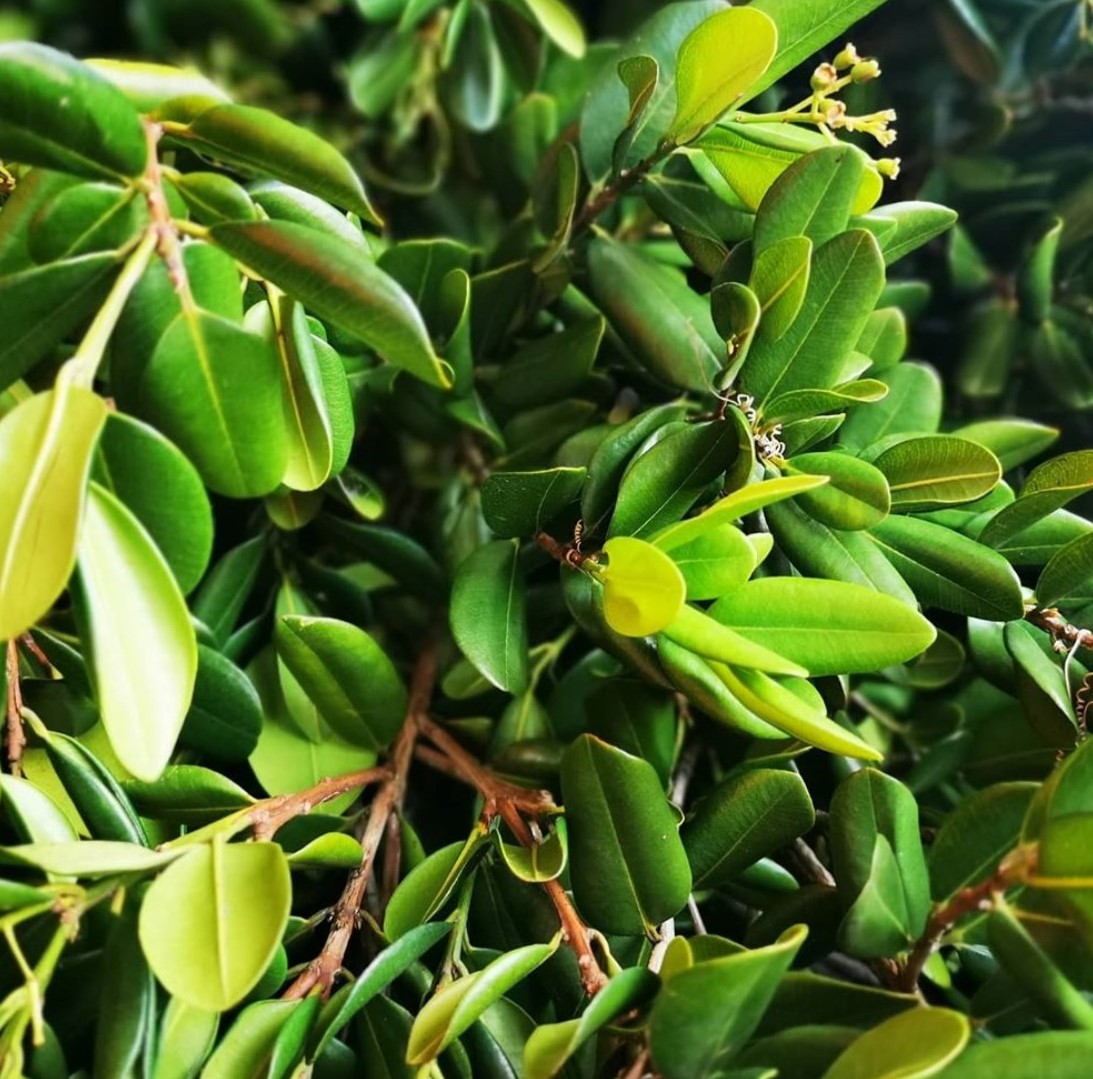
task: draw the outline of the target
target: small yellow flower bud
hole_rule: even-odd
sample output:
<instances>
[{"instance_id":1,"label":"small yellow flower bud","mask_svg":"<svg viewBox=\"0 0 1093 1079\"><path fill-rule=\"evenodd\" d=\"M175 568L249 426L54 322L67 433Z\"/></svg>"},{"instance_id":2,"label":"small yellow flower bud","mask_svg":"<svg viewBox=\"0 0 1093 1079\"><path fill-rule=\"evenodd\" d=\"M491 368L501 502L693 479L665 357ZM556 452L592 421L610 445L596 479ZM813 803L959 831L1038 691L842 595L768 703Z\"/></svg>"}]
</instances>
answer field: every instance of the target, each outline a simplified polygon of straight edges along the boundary
<instances>
[{"instance_id":1,"label":"small yellow flower bud","mask_svg":"<svg viewBox=\"0 0 1093 1079\"><path fill-rule=\"evenodd\" d=\"M854 65L851 71L851 78L854 83L861 83L870 81L880 76L881 70L879 63L875 60L864 60Z\"/></svg>"},{"instance_id":2,"label":"small yellow flower bud","mask_svg":"<svg viewBox=\"0 0 1093 1079\"><path fill-rule=\"evenodd\" d=\"M811 79L811 89L817 93L823 93L832 89L838 80L838 74L834 66L824 62L816 68Z\"/></svg>"},{"instance_id":3,"label":"small yellow flower bud","mask_svg":"<svg viewBox=\"0 0 1093 1079\"><path fill-rule=\"evenodd\" d=\"M834 67L839 70L844 70L854 67L861 59L854 45L848 42L843 50L838 53L833 62Z\"/></svg>"},{"instance_id":4,"label":"small yellow flower bud","mask_svg":"<svg viewBox=\"0 0 1093 1079\"><path fill-rule=\"evenodd\" d=\"M876 160L875 164L880 175L890 180L894 180L899 176L901 159L899 158L886 158Z\"/></svg>"}]
</instances>

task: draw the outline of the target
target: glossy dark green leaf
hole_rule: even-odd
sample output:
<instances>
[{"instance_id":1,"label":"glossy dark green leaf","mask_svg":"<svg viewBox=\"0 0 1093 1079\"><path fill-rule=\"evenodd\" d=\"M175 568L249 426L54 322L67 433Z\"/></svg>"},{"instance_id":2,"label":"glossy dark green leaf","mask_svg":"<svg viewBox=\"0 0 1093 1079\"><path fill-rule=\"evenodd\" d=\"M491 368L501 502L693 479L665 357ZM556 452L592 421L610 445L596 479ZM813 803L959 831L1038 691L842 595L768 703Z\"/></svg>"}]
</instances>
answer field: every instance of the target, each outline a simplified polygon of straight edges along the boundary
<instances>
[{"instance_id":1,"label":"glossy dark green leaf","mask_svg":"<svg viewBox=\"0 0 1093 1079\"><path fill-rule=\"evenodd\" d=\"M9 42L0 47L0 96L9 103L0 125L0 140L6 159L44 166L94 178L137 177L145 170L147 143L138 112L108 80L88 66L49 46L28 42Z\"/></svg>"},{"instance_id":2,"label":"glossy dark green leaf","mask_svg":"<svg viewBox=\"0 0 1093 1079\"><path fill-rule=\"evenodd\" d=\"M1054 554L1044 567L1037 581L1035 590L1038 601L1043 606L1053 606L1066 597L1085 594L1084 590L1093 579L1093 544L1088 535L1083 535L1068 543Z\"/></svg>"},{"instance_id":3,"label":"glossy dark green leaf","mask_svg":"<svg viewBox=\"0 0 1093 1079\"><path fill-rule=\"evenodd\" d=\"M870 539L906 580L922 604L974 617L1004 621L1021 618L1025 609L1019 579L1005 559L987 547L939 525L913 517L891 516L867 533Z\"/></svg>"},{"instance_id":4,"label":"glossy dark green leaf","mask_svg":"<svg viewBox=\"0 0 1093 1079\"><path fill-rule=\"evenodd\" d=\"M202 154L215 158L249 175L271 176L304 189L355 212L373 223L380 223L367 199L360 179L343 156L319 136L266 110L238 104L218 104L202 111L187 124L166 124L166 133Z\"/></svg>"},{"instance_id":5,"label":"glossy dark green leaf","mask_svg":"<svg viewBox=\"0 0 1093 1079\"><path fill-rule=\"evenodd\" d=\"M631 934L650 933L665 919L681 910L691 890L691 873L672 808L651 764L584 734L568 747L562 761L561 780L569 832L570 876L578 906L589 921L611 932Z\"/></svg>"},{"instance_id":6,"label":"glossy dark green leaf","mask_svg":"<svg viewBox=\"0 0 1093 1079\"><path fill-rule=\"evenodd\" d=\"M324 320L357 337L376 350L385 361L409 371L428 383L446 388L451 381L443 363L435 354L421 315L403 289L370 261L362 250L306 226L280 221L217 225L210 231L213 242L300 302Z\"/></svg>"},{"instance_id":7,"label":"glossy dark green leaf","mask_svg":"<svg viewBox=\"0 0 1093 1079\"><path fill-rule=\"evenodd\" d=\"M234 180L219 173L207 172L196 172L177 176L173 180L174 186L196 219L204 224L213 225L224 221L253 220L258 216L254 203L247 191Z\"/></svg>"},{"instance_id":8,"label":"glossy dark green leaf","mask_svg":"<svg viewBox=\"0 0 1093 1079\"><path fill-rule=\"evenodd\" d=\"M584 484L586 473L585 468L558 468L534 472L492 472L482 488L482 509L486 522L496 535L503 537L532 536L569 505L577 501Z\"/></svg>"},{"instance_id":9,"label":"glossy dark green leaf","mask_svg":"<svg viewBox=\"0 0 1093 1079\"><path fill-rule=\"evenodd\" d=\"M1051 220L1048 227L1032 248L1017 276L1017 291L1023 317L1034 323L1040 323L1048 316L1055 288L1054 276L1056 255L1064 223L1063 219L1056 217Z\"/></svg>"},{"instance_id":10,"label":"glossy dark green leaf","mask_svg":"<svg viewBox=\"0 0 1093 1079\"><path fill-rule=\"evenodd\" d=\"M724 420L690 425L667 436L633 462L622 478L617 505L611 520L609 535L646 536L682 517L706 487L725 472L742 480L750 474L752 457L751 437L741 413L731 409Z\"/></svg>"},{"instance_id":11,"label":"glossy dark green leaf","mask_svg":"<svg viewBox=\"0 0 1093 1079\"><path fill-rule=\"evenodd\" d=\"M111 251L122 247L135 238L147 220L147 210L144 202L134 190L100 182L80 184L65 188L41 207L30 222L28 244L30 252L37 262L47 263L95 252Z\"/></svg>"},{"instance_id":12,"label":"glossy dark green leaf","mask_svg":"<svg viewBox=\"0 0 1093 1079\"><path fill-rule=\"evenodd\" d=\"M972 501L988 494L1001 479L1002 467L993 453L976 443L951 436L937 436L910 437L885 450L873 459L873 464L887 479L894 512L920 512Z\"/></svg>"},{"instance_id":13,"label":"glossy dark green leaf","mask_svg":"<svg viewBox=\"0 0 1093 1079\"><path fill-rule=\"evenodd\" d=\"M730 880L758 860L789 844L814 826L815 814L807 789L799 776L792 772L767 769L754 769L731 775L721 782L699 803L693 816L689 817L681 832L697 888L716 887Z\"/></svg>"},{"instance_id":14,"label":"glossy dark green leaf","mask_svg":"<svg viewBox=\"0 0 1093 1079\"><path fill-rule=\"evenodd\" d=\"M101 975L117 988L114 992L102 994L99 999L92 1073L96 1079L122 1075L139 1066L151 1028L155 1021L155 983L137 936L137 925L131 909L115 919L107 937L102 959Z\"/></svg>"},{"instance_id":15,"label":"glossy dark green leaf","mask_svg":"<svg viewBox=\"0 0 1093 1079\"><path fill-rule=\"evenodd\" d=\"M335 619L298 616L280 617L275 630L275 639L279 655L327 723L350 743L376 750L384 748L392 741L402 724L406 708L406 690L394 665L377 643L363 629Z\"/></svg>"},{"instance_id":16,"label":"glossy dark green leaf","mask_svg":"<svg viewBox=\"0 0 1093 1079\"><path fill-rule=\"evenodd\" d=\"M815 251L808 287L799 313L789 330L776 341L757 336L742 372L742 384L759 402L793 389L824 388L838 384L846 358L852 350L878 298L883 282L883 264L875 241L870 234L854 229L833 238Z\"/></svg>"},{"instance_id":17,"label":"glossy dark green leaf","mask_svg":"<svg viewBox=\"0 0 1093 1079\"><path fill-rule=\"evenodd\" d=\"M454 581L449 615L453 634L464 655L497 687L515 694L526 688L529 675L526 614L527 603L526 584L518 559L518 543L514 541L498 541L479 548L461 564Z\"/></svg>"},{"instance_id":18,"label":"glossy dark green leaf","mask_svg":"<svg viewBox=\"0 0 1093 1079\"><path fill-rule=\"evenodd\" d=\"M190 592L204 576L212 550L213 528L211 508L200 477L188 459L158 431L134 418L115 412L110 414L99 441L99 450L92 468L92 476L97 483L115 495L140 521L164 556L184 593ZM165 491L171 491L170 499L162 497Z\"/></svg>"},{"instance_id":19,"label":"glossy dark green leaf","mask_svg":"<svg viewBox=\"0 0 1093 1079\"><path fill-rule=\"evenodd\" d=\"M706 391L725 361L724 343L713 326L708 302L692 290L680 272L652 258L637 247L597 235L588 247L591 294L615 331L653 376L677 388ZM657 318L651 320L648 315L655 308Z\"/></svg>"},{"instance_id":20,"label":"glossy dark green leaf","mask_svg":"<svg viewBox=\"0 0 1093 1079\"><path fill-rule=\"evenodd\" d=\"M696 1076L724 1074L729 1063L757 1027L783 974L787 971L808 932L804 926L795 926L771 946L698 963L673 977L658 996L650 1017L650 1043L654 1063L666 1079L691 1079Z\"/></svg>"}]
</instances>

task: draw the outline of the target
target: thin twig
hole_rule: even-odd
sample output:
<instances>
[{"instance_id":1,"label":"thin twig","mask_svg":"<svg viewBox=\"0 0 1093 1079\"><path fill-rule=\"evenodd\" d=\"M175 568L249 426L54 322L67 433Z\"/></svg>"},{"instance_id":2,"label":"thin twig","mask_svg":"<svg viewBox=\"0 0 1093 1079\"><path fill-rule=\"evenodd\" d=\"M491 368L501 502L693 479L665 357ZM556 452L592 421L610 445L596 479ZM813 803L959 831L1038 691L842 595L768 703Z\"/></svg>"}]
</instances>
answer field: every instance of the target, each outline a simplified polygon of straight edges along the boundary
<instances>
[{"instance_id":1,"label":"thin twig","mask_svg":"<svg viewBox=\"0 0 1093 1079\"><path fill-rule=\"evenodd\" d=\"M648 1074L648 1069L650 1062L650 1052L648 1048L644 1046L628 1069L620 1075L620 1079L639 1079Z\"/></svg>"},{"instance_id":2,"label":"thin twig","mask_svg":"<svg viewBox=\"0 0 1093 1079\"><path fill-rule=\"evenodd\" d=\"M296 817L307 814L318 805L350 792L390 778L391 772L387 766L376 766L371 768L324 779L315 785L297 793L274 796L260 801L247 814L256 840L269 840L285 824Z\"/></svg>"},{"instance_id":3,"label":"thin twig","mask_svg":"<svg viewBox=\"0 0 1093 1079\"><path fill-rule=\"evenodd\" d=\"M431 699L437 676L436 648L431 646L420 657L412 679L406 719L391 751L389 775L372 802L360 839L364 853L362 862L352 873L331 915L332 928L318 957L305 968L283 995L283 999L300 999L317 987L324 999L328 996L342 967L345 955L356 929L380 843L384 837L390 817L401 807L420 723Z\"/></svg>"},{"instance_id":4,"label":"thin twig","mask_svg":"<svg viewBox=\"0 0 1093 1079\"><path fill-rule=\"evenodd\" d=\"M21 694L19 670L19 658L16 640L10 640L7 645L6 660L7 693L6 716L6 751L9 768L12 774L18 776L22 774L21 762L24 749L27 743L22 717L23 702Z\"/></svg>"}]
</instances>

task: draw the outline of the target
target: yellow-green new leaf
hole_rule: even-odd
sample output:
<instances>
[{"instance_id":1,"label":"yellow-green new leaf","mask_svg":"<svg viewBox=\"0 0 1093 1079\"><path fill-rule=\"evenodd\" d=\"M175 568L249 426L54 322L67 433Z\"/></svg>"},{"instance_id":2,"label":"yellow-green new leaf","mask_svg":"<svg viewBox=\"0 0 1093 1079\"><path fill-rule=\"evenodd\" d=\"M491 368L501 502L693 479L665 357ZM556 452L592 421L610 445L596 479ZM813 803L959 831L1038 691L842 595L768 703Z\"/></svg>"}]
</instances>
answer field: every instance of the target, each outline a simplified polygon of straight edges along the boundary
<instances>
[{"instance_id":1,"label":"yellow-green new leaf","mask_svg":"<svg viewBox=\"0 0 1093 1079\"><path fill-rule=\"evenodd\" d=\"M105 400L62 379L54 389L26 399L0 420L0 640L12 640L44 616L66 586L76 558L77 537L94 449L108 414Z\"/></svg>"},{"instance_id":2,"label":"yellow-green new leaf","mask_svg":"<svg viewBox=\"0 0 1093 1079\"><path fill-rule=\"evenodd\" d=\"M78 609L84 643L90 658L96 696L109 741L122 764L138 779L154 782L166 768L191 701L197 668L197 646L186 603L172 571L141 524L124 505L104 489L92 483L79 543L78 568Z\"/></svg>"},{"instance_id":3,"label":"yellow-green new leaf","mask_svg":"<svg viewBox=\"0 0 1093 1079\"><path fill-rule=\"evenodd\" d=\"M806 669L790 659L745 637L717 621L701 610L685 604L679 610L676 617L664 631L665 636L693 652L712 660L781 675L804 676L809 673Z\"/></svg>"},{"instance_id":4,"label":"yellow-green new leaf","mask_svg":"<svg viewBox=\"0 0 1093 1079\"><path fill-rule=\"evenodd\" d=\"M610 561L599 573L604 589L604 615L610 627L624 636L643 637L659 632L673 622L684 603L686 592L685 579L676 564L662 551L650 544L630 537L618 537L608 541L603 550Z\"/></svg>"},{"instance_id":5,"label":"yellow-green new leaf","mask_svg":"<svg viewBox=\"0 0 1093 1079\"><path fill-rule=\"evenodd\" d=\"M578 18L563 0L523 0L527 8L545 34L563 51L578 59L584 56L586 49L586 41L583 28Z\"/></svg>"},{"instance_id":6,"label":"yellow-green new leaf","mask_svg":"<svg viewBox=\"0 0 1093 1079\"><path fill-rule=\"evenodd\" d=\"M494 1003L553 954L558 944L557 938L553 943L531 945L516 949L501 956L482 970L464 977L450 984L429 1000L416 1018L411 1029L406 1054L407 1064L421 1066L433 1060Z\"/></svg>"},{"instance_id":7,"label":"yellow-green new leaf","mask_svg":"<svg viewBox=\"0 0 1093 1079\"><path fill-rule=\"evenodd\" d=\"M776 25L768 15L750 8L734 7L714 15L702 23L685 38L678 52L676 70L677 110L666 137L678 144L690 142L737 103L769 66L777 50L778 34Z\"/></svg>"},{"instance_id":8,"label":"yellow-green new leaf","mask_svg":"<svg viewBox=\"0 0 1093 1079\"><path fill-rule=\"evenodd\" d=\"M140 944L156 976L172 995L198 1008L223 1011L238 1003L262 976L278 948L291 906L290 870L282 847L272 843L230 843L216 841L197 848L174 863L151 884L142 904L139 923Z\"/></svg>"},{"instance_id":9,"label":"yellow-green new leaf","mask_svg":"<svg viewBox=\"0 0 1093 1079\"><path fill-rule=\"evenodd\" d=\"M860 1036L840 1055L824 1075L822 1079L924 1079L936 1075L962 1051L970 1037L970 1023L964 1015L945 1008L919 1007L910 1009L889 1019Z\"/></svg>"}]
</instances>

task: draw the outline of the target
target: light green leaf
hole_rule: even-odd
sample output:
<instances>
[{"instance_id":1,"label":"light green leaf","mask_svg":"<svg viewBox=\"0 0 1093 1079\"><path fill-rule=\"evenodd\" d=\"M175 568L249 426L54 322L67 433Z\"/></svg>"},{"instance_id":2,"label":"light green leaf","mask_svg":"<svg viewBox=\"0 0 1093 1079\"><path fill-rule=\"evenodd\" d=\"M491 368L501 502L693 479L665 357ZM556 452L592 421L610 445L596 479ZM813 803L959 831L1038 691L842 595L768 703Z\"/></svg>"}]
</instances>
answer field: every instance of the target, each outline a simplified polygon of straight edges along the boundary
<instances>
[{"instance_id":1,"label":"light green leaf","mask_svg":"<svg viewBox=\"0 0 1093 1079\"><path fill-rule=\"evenodd\" d=\"M786 464L786 471L791 474L798 472L813 475L827 476L831 482L797 496L797 503L817 520L833 528L851 531L869 528L883 520L891 509L891 498L885 474L874 465L840 452L820 452L793 456Z\"/></svg>"},{"instance_id":2,"label":"light green leaf","mask_svg":"<svg viewBox=\"0 0 1093 1079\"><path fill-rule=\"evenodd\" d=\"M976 422L954 430L954 435L977 443L992 451L1002 463L1003 469L1007 471L1027 462L1051 446L1060 437L1058 428L1018 418L1004 418Z\"/></svg>"},{"instance_id":3,"label":"light green leaf","mask_svg":"<svg viewBox=\"0 0 1093 1079\"><path fill-rule=\"evenodd\" d=\"M1093 1047L1093 1031L1044 1031L1021 1034L972 1044L943 1074L944 1079L997 1079L1004 1075L1006 1079L1042 1079L1047 1064L1053 1079L1084 1079Z\"/></svg>"},{"instance_id":4,"label":"light green leaf","mask_svg":"<svg viewBox=\"0 0 1093 1079\"><path fill-rule=\"evenodd\" d=\"M879 380L888 386L889 392L877 405L853 410L840 430L839 444L853 452L859 452L893 435L932 433L939 429L942 405L942 388L940 379L933 369L919 364L904 362L885 372Z\"/></svg>"},{"instance_id":5,"label":"light green leaf","mask_svg":"<svg viewBox=\"0 0 1093 1079\"><path fill-rule=\"evenodd\" d=\"M375 266L362 250L309 227L282 221L219 224L210 231L210 238L220 247L304 305L318 317L359 338L377 351L384 360L408 371L429 384L445 388L452 383L446 366L435 354L420 313L402 287Z\"/></svg>"},{"instance_id":6,"label":"light green leaf","mask_svg":"<svg viewBox=\"0 0 1093 1079\"><path fill-rule=\"evenodd\" d=\"M562 1022L541 1024L533 1031L526 1044L524 1055L524 1079L550 1079L561 1071L565 1064L581 1046L600 1030L621 1014L637 1007L656 992L658 981L654 974L642 967L632 967L618 972L595 996L579 1018Z\"/></svg>"},{"instance_id":7,"label":"light green leaf","mask_svg":"<svg viewBox=\"0 0 1093 1079\"><path fill-rule=\"evenodd\" d=\"M682 574L685 582L687 599L692 601L714 599L744 583L757 566L756 550L742 531L732 525L725 524L716 527L688 542L672 548L670 557Z\"/></svg>"},{"instance_id":8,"label":"light green leaf","mask_svg":"<svg viewBox=\"0 0 1093 1079\"><path fill-rule=\"evenodd\" d=\"M388 940L396 941L415 928L428 922L440 912L470 868L478 861L488 842L481 829L476 828L465 841L452 843L433 851L415 866L402 880L392 895L384 916L383 929Z\"/></svg>"},{"instance_id":9,"label":"light green leaf","mask_svg":"<svg viewBox=\"0 0 1093 1079\"><path fill-rule=\"evenodd\" d=\"M527 604L526 581L519 565L517 541L497 541L478 548L459 566L453 585L449 615L453 636L466 657L497 687L515 695L526 687L529 675L526 611Z\"/></svg>"},{"instance_id":10,"label":"light green leaf","mask_svg":"<svg viewBox=\"0 0 1093 1079\"><path fill-rule=\"evenodd\" d=\"M609 540L603 549L609 562L596 572L604 588L603 601L604 615L611 628L624 636L643 637L656 633L668 626L676 618L685 600L686 588L683 576L673 560L661 550L641 540L623 536Z\"/></svg>"},{"instance_id":11,"label":"light green leaf","mask_svg":"<svg viewBox=\"0 0 1093 1079\"><path fill-rule=\"evenodd\" d=\"M790 577L765 577L750 581L721 598L710 610L712 617L748 639L772 649L805 667L812 676L874 671L913 658L925 650L935 638L935 629L924 617L899 600L858 585L837 581Z\"/></svg>"},{"instance_id":12,"label":"light green leaf","mask_svg":"<svg viewBox=\"0 0 1093 1079\"><path fill-rule=\"evenodd\" d=\"M588 735L582 735L569 745L562 759L561 782L569 833L570 877L577 905L588 921L606 931L633 935L652 932L662 921L682 909L691 890L691 872L677 828L677 817L651 764Z\"/></svg>"},{"instance_id":13,"label":"light green leaf","mask_svg":"<svg viewBox=\"0 0 1093 1079\"><path fill-rule=\"evenodd\" d=\"M93 178L137 177L145 170L147 144L139 113L114 86L92 68L49 46L30 42L11 42L0 45L0 97L7 103L0 125L0 140L5 160L39 165Z\"/></svg>"},{"instance_id":14,"label":"light green leaf","mask_svg":"<svg viewBox=\"0 0 1093 1079\"><path fill-rule=\"evenodd\" d=\"M1000 510L987 524L980 536L981 541L988 546L997 547L1004 541L1093 488L1093 450L1082 450L1061 455L1040 465L1030 473L1016 501Z\"/></svg>"},{"instance_id":15,"label":"light green leaf","mask_svg":"<svg viewBox=\"0 0 1093 1079\"><path fill-rule=\"evenodd\" d=\"M522 947L504 954L480 971L463 977L451 983L427 1002L415 1019L411 1029L406 1058L411 1065L420 1066L433 1060L495 1002L549 958L557 948L556 941L549 944L535 944Z\"/></svg>"},{"instance_id":16,"label":"light green leaf","mask_svg":"<svg viewBox=\"0 0 1093 1079\"><path fill-rule=\"evenodd\" d=\"M201 1079L239 1079L243 1076L265 1075L270 1062L270 1058L280 1033L306 1002L299 1000L262 1000L247 1007L238 1014L201 1072Z\"/></svg>"},{"instance_id":17,"label":"light green leaf","mask_svg":"<svg viewBox=\"0 0 1093 1079\"><path fill-rule=\"evenodd\" d=\"M50 609L68 582L76 557L77 539L93 452L108 413L104 399L61 378L55 388L27 399L0 418L0 640L11 640L26 631Z\"/></svg>"},{"instance_id":18,"label":"light green leaf","mask_svg":"<svg viewBox=\"0 0 1093 1079\"><path fill-rule=\"evenodd\" d=\"M770 1004L776 988L806 938L808 929L798 924L785 932L774 945L698 963L672 978L657 997L650 1018L649 1035L654 1065L666 1079L684 1079L725 1074L731 1060L749 1039Z\"/></svg>"},{"instance_id":19,"label":"light green leaf","mask_svg":"<svg viewBox=\"0 0 1093 1079\"><path fill-rule=\"evenodd\" d=\"M893 225L880 242L886 265L890 265L950 229L957 220L956 210L932 203L919 201L909 201L889 204L872 210L868 216L869 222Z\"/></svg>"},{"instance_id":20,"label":"light green leaf","mask_svg":"<svg viewBox=\"0 0 1093 1079\"><path fill-rule=\"evenodd\" d=\"M374 224L381 223L368 201L361 181L346 159L326 141L312 132L265 109L230 103L215 105L202 111L187 124L164 123L166 134L201 154L213 157L248 175L271 176L303 189L354 212Z\"/></svg>"},{"instance_id":21,"label":"light green leaf","mask_svg":"<svg viewBox=\"0 0 1093 1079\"><path fill-rule=\"evenodd\" d=\"M973 442L948 435L935 435L909 438L892 446L873 459L873 464L887 478L894 512L920 512L972 501L985 496L998 484L1002 474L1001 464L991 451Z\"/></svg>"},{"instance_id":22,"label":"light green leaf","mask_svg":"<svg viewBox=\"0 0 1093 1079\"><path fill-rule=\"evenodd\" d=\"M681 835L691 866L697 888L716 888L731 880L752 864L790 843L813 827L815 814L810 796L802 780L794 772L757 768L731 774L702 799L681 830Z\"/></svg>"},{"instance_id":23,"label":"light green leaf","mask_svg":"<svg viewBox=\"0 0 1093 1079\"><path fill-rule=\"evenodd\" d=\"M799 312L804 299L809 281L813 241L806 236L790 235L761 249L757 249L748 283L759 301L761 309L761 332L776 341L787 331Z\"/></svg>"},{"instance_id":24,"label":"light green leaf","mask_svg":"<svg viewBox=\"0 0 1093 1079\"><path fill-rule=\"evenodd\" d=\"M272 843L228 843L216 841L187 852L152 883L141 905L139 929L142 948L158 980L175 996L197 1007L223 1011L237 1004L260 978L277 950L288 918L291 900L291 883L287 861L280 847Z\"/></svg>"},{"instance_id":25,"label":"light green leaf","mask_svg":"<svg viewBox=\"0 0 1093 1079\"><path fill-rule=\"evenodd\" d=\"M78 583L78 613L83 641L90 656L96 698L111 746L129 772L146 782L156 780L168 763L191 702L197 670L197 647L185 600L170 569L141 523L112 495L92 483L79 544Z\"/></svg>"},{"instance_id":26,"label":"light green leaf","mask_svg":"<svg viewBox=\"0 0 1093 1079\"><path fill-rule=\"evenodd\" d=\"M823 1079L924 1079L936 1075L960 1053L970 1038L971 1030L967 1017L950 1009L922 1007L911 1009L893 1017L856 1039L825 1073Z\"/></svg>"},{"instance_id":27,"label":"light green leaf","mask_svg":"<svg viewBox=\"0 0 1093 1079\"><path fill-rule=\"evenodd\" d=\"M519 879L530 883L542 883L557 879L566 869L568 862L568 834L564 816L559 816L553 821L553 825L542 841L528 847L502 842L497 844L506 867Z\"/></svg>"},{"instance_id":28,"label":"light green leaf","mask_svg":"<svg viewBox=\"0 0 1093 1079\"><path fill-rule=\"evenodd\" d=\"M672 623L663 631L665 636L699 655L721 662L778 674L803 676L808 673L804 667L764 646L757 644L719 622L700 609L685 604L678 612Z\"/></svg>"},{"instance_id":29,"label":"light green leaf","mask_svg":"<svg viewBox=\"0 0 1093 1079\"><path fill-rule=\"evenodd\" d=\"M67 842L41 842L0 848L0 861L37 868L51 875L82 879L92 879L126 873L145 873L169 864L183 852L177 851L157 851L135 844L113 841L84 840ZM8 795L7 781L10 777L4 776L4 794Z\"/></svg>"},{"instance_id":30,"label":"light green leaf","mask_svg":"<svg viewBox=\"0 0 1093 1079\"><path fill-rule=\"evenodd\" d=\"M522 0L543 31L563 52L578 59L584 56L586 49L586 42L583 29L578 18L563 0Z\"/></svg>"},{"instance_id":31,"label":"light green leaf","mask_svg":"<svg viewBox=\"0 0 1093 1079\"><path fill-rule=\"evenodd\" d=\"M191 1005L177 998L169 998L160 1025L155 1068L151 1079L194 1079L215 1043L219 1025L219 1016L212 1010Z\"/></svg>"},{"instance_id":32,"label":"light green leaf","mask_svg":"<svg viewBox=\"0 0 1093 1079\"><path fill-rule=\"evenodd\" d=\"M347 741L371 750L382 750L393 740L404 720L407 700L406 690L394 665L373 638L362 629L337 619L287 615L278 619L274 634L278 655L317 708L322 719Z\"/></svg>"},{"instance_id":33,"label":"light green leaf","mask_svg":"<svg viewBox=\"0 0 1093 1079\"><path fill-rule=\"evenodd\" d=\"M738 102L768 67L777 50L778 38L776 26L768 16L751 8L731 8L713 15L689 33L680 46L676 61L676 112L665 137L677 144L685 144L692 141Z\"/></svg>"}]
</instances>

